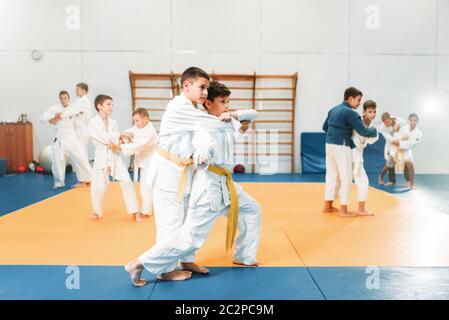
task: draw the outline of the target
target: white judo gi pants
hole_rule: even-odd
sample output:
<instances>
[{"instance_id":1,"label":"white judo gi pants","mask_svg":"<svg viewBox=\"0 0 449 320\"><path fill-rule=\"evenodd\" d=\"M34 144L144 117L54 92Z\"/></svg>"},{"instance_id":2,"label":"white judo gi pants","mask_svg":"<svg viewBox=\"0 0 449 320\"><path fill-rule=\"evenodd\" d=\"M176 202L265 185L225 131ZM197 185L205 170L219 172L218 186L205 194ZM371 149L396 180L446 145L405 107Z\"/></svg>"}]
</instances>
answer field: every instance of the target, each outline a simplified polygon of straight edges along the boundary
<instances>
[{"instance_id":1,"label":"white judo gi pants","mask_svg":"<svg viewBox=\"0 0 449 320\"><path fill-rule=\"evenodd\" d=\"M141 200L140 213L144 214L145 215L150 215L152 211L153 207L153 195L152 188L142 180L143 178L147 176L145 175L146 171L144 168L138 168L140 175L140 190Z\"/></svg>"},{"instance_id":2,"label":"white judo gi pants","mask_svg":"<svg viewBox=\"0 0 449 320\"><path fill-rule=\"evenodd\" d=\"M115 179L119 181L128 214L139 213L139 208L133 183L125 166L122 161L117 161L116 166ZM93 210L98 216L103 216L102 203L108 182L109 184L110 169L94 168L92 171L92 179L90 191L91 191L91 197Z\"/></svg>"},{"instance_id":3,"label":"white judo gi pants","mask_svg":"<svg viewBox=\"0 0 449 320\"><path fill-rule=\"evenodd\" d=\"M213 211L210 206L210 201L206 190L200 197L196 206L188 210L185 223L175 234L171 234L164 242L158 242L149 250L140 256L138 259L147 270L157 276L158 275L172 271L176 268L178 259L188 256L192 256L204 243L207 238L209 233L219 216L227 214L229 207L226 207L218 211ZM254 199L242 190L239 194L239 206L238 227L239 233L235 241L234 258L237 261L248 265L256 263L256 257L259 244L260 232L260 206Z\"/></svg>"},{"instance_id":4,"label":"white judo gi pants","mask_svg":"<svg viewBox=\"0 0 449 320\"><path fill-rule=\"evenodd\" d=\"M157 245L162 245L162 243L170 242L180 231L186 219L187 209L188 211L189 196L185 196L183 201L180 204L177 199L177 192L173 192L159 189L153 189L153 197L154 201L153 203L156 231L156 243L148 252ZM181 262L195 262L195 256L193 252L191 255L186 255L180 258ZM175 265L171 271L176 268L177 261L176 259Z\"/></svg>"},{"instance_id":5,"label":"white judo gi pants","mask_svg":"<svg viewBox=\"0 0 449 320\"><path fill-rule=\"evenodd\" d=\"M89 163L87 156L83 150L84 145L76 139L66 139L59 141L59 139L52 144L52 172L54 179L54 186L61 187L65 186L65 177L67 162L69 158L78 181L87 182L91 182L92 169Z\"/></svg>"},{"instance_id":6,"label":"white judo gi pants","mask_svg":"<svg viewBox=\"0 0 449 320\"><path fill-rule=\"evenodd\" d=\"M368 177L364 168L363 162L361 162L358 167L358 168L357 172L354 172L354 181L357 187L358 201L361 202L365 202L367 199L368 192L369 186L369 181Z\"/></svg>"},{"instance_id":7,"label":"white judo gi pants","mask_svg":"<svg viewBox=\"0 0 449 320\"><path fill-rule=\"evenodd\" d=\"M335 200L336 194L339 187L340 201L340 205L348 205L353 174L352 173L352 155L351 148L347 146L331 144L326 144L326 166L325 201L331 201Z\"/></svg>"}]
</instances>

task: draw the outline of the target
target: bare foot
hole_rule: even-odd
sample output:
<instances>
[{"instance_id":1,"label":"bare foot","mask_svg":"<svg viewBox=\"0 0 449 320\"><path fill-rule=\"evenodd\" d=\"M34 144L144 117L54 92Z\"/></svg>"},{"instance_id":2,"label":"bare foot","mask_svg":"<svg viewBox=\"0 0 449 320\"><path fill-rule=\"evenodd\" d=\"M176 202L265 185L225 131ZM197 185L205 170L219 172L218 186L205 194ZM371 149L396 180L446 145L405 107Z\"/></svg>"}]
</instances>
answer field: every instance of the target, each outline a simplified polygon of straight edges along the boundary
<instances>
[{"instance_id":1,"label":"bare foot","mask_svg":"<svg viewBox=\"0 0 449 320\"><path fill-rule=\"evenodd\" d=\"M176 281L180 281L187 280L192 277L192 272L188 271L176 270L170 272L162 274L157 277L159 280Z\"/></svg>"},{"instance_id":2,"label":"bare foot","mask_svg":"<svg viewBox=\"0 0 449 320\"><path fill-rule=\"evenodd\" d=\"M140 213L142 219L148 219L150 216L150 214L148 214Z\"/></svg>"},{"instance_id":3,"label":"bare foot","mask_svg":"<svg viewBox=\"0 0 449 320\"><path fill-rule=\"evenodd\" d=\"M388 182L383 185L388 186L394 186L395 184L396 183Z\"/></svg>"},{"instance_id":4,"label":"bare foot","mask_svg":"<svg viewBox=\"0 0 449 320\"><path fill-rule=\"evenodd\" d=\"M200 266L195 263L192 262L190 263L181 262L181 270L186 271L190 271L201 274L207 274L209 273L209 269Z\"/></svg>"},{"instance_id":5,"label":"bare foot","mask_svg":"<svg viewBox=\"0 0 449 320\"><path fill-rule=\"evenodd\" d=\"M88 182L79 182L71 187L76 188L83 187L87 187L91 184Z\"/></svg>"},{"instance_id":6,"label":"bare foot","mask_svg":"<svg viewBox=\"0 0 449 320\"><path fill-rule=\"evenodd\" d=\"M143 221L143 219L140 213L134 213L133 216L135 222L138 223L139 223Z\"/></svg>"},{"instance_id":7,"label":"bare foot","mask_svg":"<svg viewBox=\"0 0 449 320\"><path fill-rule=\"evenodd\" d=\"M365 209L366 210L360 210L355 214L358 216L372 216L375 214L370 211Z\"/></svg>"},{"instance_id":8,"label":"bare foot","mask_svg":"<svg viewBox=\"0 0 449 320\"><path fill-rule=\"evenodd\" d=\"M412 189L416 189L415 185L410 182L407 182L407 188Z\"/></svg>"},{"instance_id":9,"label":"bare foot","mask_svg":"<svg viewBox=\"0 0 449 320\"><path fill-rule=\"evenodd\" d=\"M137 259L130 262L125 266L125 270L129 275L131 279L133 286L138 287L143 287L146 283L147 285L147 281L141 278L141 274L144 268L143 267Z\"/></svg>"},{"instance_id":10,"label":"bare foot","mask_svg":"<svg viewBox=\"0 0 449 320\"><path fill-rule=\"evenodd\" d=\"M356 215L355 213L348 211L341 211L340 213L340 217L355 217Z\"/></svg>"},{"instance_id":11,"label":"bare foot","mask_svg":"<svg viewBox=\"0 0 449 320\"><path fill-rule=\"evenodd\" d=\"M253 267L259 267L260 265L260 263L256 261L254 264L245 264L236 260L235 261L234 259L233 264L246 266Z\"/></svg>"},{"instance_id":12,"label":"bare foot","mask_svg":"<svg viewBox=\"0 0 449 320\"><path fill-rule=\"evenodd\" d=\"M95 213L94 212L90 218L90 220L99 220L103 217L102 216Z\"/></svg>"},{"instance_id":13,"label":"bare foot","mask_svg":"<svg viewBox=\"0 0 449 320\"><path fill-rule=\"evenodd\" d=\"M322 213L334 213L339 211L336 207L332 206L329 208L324 208L322 209Z\"/></svg>"}]
</instances>

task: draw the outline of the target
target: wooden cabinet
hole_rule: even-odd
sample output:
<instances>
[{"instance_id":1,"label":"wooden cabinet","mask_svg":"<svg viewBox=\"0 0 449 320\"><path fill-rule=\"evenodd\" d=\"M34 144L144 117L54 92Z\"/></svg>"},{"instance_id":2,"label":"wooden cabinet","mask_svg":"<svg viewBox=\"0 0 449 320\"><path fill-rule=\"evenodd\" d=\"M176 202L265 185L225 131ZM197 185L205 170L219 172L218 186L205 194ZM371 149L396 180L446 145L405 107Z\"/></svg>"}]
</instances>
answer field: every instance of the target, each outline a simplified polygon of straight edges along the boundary
<instances>
[{"instance_id":1,"label":"wooden cabinet","mask_svg":"<svg viewBox=\"0 0 449 320\"><path fill-rule=\"evenodd\" d=\"M7 158L7 168L8 172L17 172L20 165L27 167L30 162L33 161L33 149L32 124L28 122L24 123L18 122L20 123L0 123L0 158Z\"/></svg>"}]
</instances>

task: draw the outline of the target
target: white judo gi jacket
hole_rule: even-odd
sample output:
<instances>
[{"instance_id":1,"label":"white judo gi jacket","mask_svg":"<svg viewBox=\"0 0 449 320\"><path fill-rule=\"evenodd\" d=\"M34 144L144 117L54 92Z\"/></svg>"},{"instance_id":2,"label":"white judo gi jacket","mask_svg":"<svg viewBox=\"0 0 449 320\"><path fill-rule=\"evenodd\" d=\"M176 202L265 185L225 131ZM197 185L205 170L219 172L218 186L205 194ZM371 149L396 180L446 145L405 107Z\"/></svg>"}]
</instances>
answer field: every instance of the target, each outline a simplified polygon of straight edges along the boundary
<instances>
[{"instance_id":1,"label":"white judo gi jacket","mask_svg":"<svg viewBox=\"0 0 449 320\"><path fill-rule=\"evenodd\" d=\"M364 161L363 156L364 150L369 144L373 144L377 142L379 138L378 134L374 137L370 138L366 137L364 137L359 134L354 130L353 133L352 139L356 147L352 149L353 174L355 176L358 174L359 170L363 164ZM374 128L374 124L367 127L370 128Z\"/></svg>"},{"instance_id":2,"label":"white judo gi jacket","mask_svg":"<svg viewBox=\"0 0 449 320\"><path fill-rule=\"evenodd\" d=\"M111 143L118 144L120 136L119 128L116 121L109 117L108 120L108 129L106 132L102 117L98 115L89 120L88 132L92 142L95 147L95 158L93 168L93 170L105 170L105 175L110 174L115 180L125 180L128 178L123 175L129 173L126 171L116 169L123 164L118 163L123 161L120 155L113 152L108 146Z\"/></svg>"},{"instance_id":3,"label":"white judo gi jacket","mask_svg":"<svg viewBox=\"0 0 449 320\"><path fill-rule=\"evenodd\" d=\"M134 181L138 180L139 169L144 169L148 168L150 160L157 146L157 142L158 136L156 131L154 127L150 121L145 127L141 128L134 126L124 131L133 134L133 138L131 143L122 144L121 147L123 155L128 156L134 155Z\"/></svg>"},{"instance_id":4,"label":"white judo gi jacket","mask_svg":"<svg viewBox=\"0 0 449 320\"><path fill-rule=\"evenodd\" d=\"M226 168L232 172L232 168L234 161L234 150L236 138L240 136L239 130L241 126L240 121L246 120L251 121L257 117L257 111L253 110L237 110L239 121L234 119L224 127L208 130L200 130L195 133L192 142L195 151L194 156L194 161L198 168L193 179L192 188L190 196L189 207L194 207L205 190L207 190L210 200L210 206L213 211L219 211L230 205L230 196L226 180L226 176L216 174L207 170L207 165L197 164L200 156L209 159L209 163L220 167ZM242 190L241 186L234 182L238 195Z\"/></svg>"},{"instance_id":5,"label":"white judo gi jacket","mask_svg":"<svg viewBox=\"0 0 449 320\"><path fill-rule=\"evenodd\" d=\"M190 158L193 154L192 138L195 131L202 128L217 128L226 126L226 123L222 121L217 121L217 117L210 115L195 107L189 99L182 93L170 101L162 118L158 140L158 145L167 151L176 155L182 158ZM183 170L183 168L168 160L163 157L156 151L151 158L146 175L146 183L154 189L178 193L179 183ZM191 182L192 180L193 168L189 168L189 173L184 194L187 197L190 193Z\"/></svg>"},{"instance_id":6,"label":"white judo gi jacket","mask_svg":"<svg viewBox=\"0 0 449 320\"><path fill-rule=\"evenodd\" d=\"M402 164L403 161L413 161L413 157L412 150L418 145L421 140L423 135L421 131L417 127L413 130L410 129L410 124L405 124L407 125L402 126L400 130L394 136L395 140L399 140L399 146L392 145L391 150L391 155L396 158L399 164Z\"/></svg>"}]
</instances>

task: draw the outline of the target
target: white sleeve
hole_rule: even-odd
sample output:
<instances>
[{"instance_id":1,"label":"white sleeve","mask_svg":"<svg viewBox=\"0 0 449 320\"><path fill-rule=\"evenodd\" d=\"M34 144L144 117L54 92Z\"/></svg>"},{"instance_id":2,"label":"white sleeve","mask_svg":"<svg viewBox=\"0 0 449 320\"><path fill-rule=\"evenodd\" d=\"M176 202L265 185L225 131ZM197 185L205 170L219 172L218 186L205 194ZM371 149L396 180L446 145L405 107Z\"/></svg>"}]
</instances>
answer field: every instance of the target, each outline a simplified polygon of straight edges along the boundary
<instances>
[{"instance_id":1,"label":"white sleeve","mask_svg":"<svg viewBox=\"0 0 449 320\"><path fill-rule=\"evenodd\" d=\"M417 146L418 145L422 138L422 133L419 133L417 136L412 139L409 139L400 141L399 149L404 150L410 150Z\"/></svg>"},{"instance_id":2,"label":"white sleeve","mask_svg":"<svg viewBox=\"0 0 449 320\"><path fill-rule=\"evenodd\" d=\"M188 104L168 105L166 112L168 116L164 115L163 121L164 127L161 126L161 135L182 131L195 131L199 129L216 128L224 127L226 123L220 120L215 116L210 115Z\"/></svg>"},{"instance_id":3,"label":"white sleeve","mask_svg":"<svg viewBox=\"0 0 449 320\"><path fill-rule=\"evenodd\" d=\"M56 109L55 106L51 106L41 115L40 120L41 122L46 123L47 123L54 118L56 113L55 110Z\"/></svg>"},{"instance_id":4,"label":"white sleeve","mask_svg":"<svg viewBox=\"0 0 449 320\"><path fill-rule=\"evenodd\" d=\"M71 104L69 107L65 108L61 115L62 118L65 119L72 117L84 112L83 108L79 105L75 103L76 104Z\"/></svg>"},{"instance_id":5,"label":"white sleeve","mask_svg":"<svg viewBox=\"0 0 449 320\"><path fill-rule=\"evenodd\" d=\"M150 134L144 137L139 138L130 143L122 144L121 147L123 154L128 156L131 155L139 153L144 147L151 145L156 145L157 143L157 134L155 130L153 131L152 129L151 134Z\"/></svg>"},{"instance_id":6,"label":"white sleeve","mask_svg":"<svg viewBox=\"0 0 449 320\"><path fill-rule=\"evenodd\" d=\"M375 137L373 137L369 138L365 137L365 145L369 145L367 144L371 145L377 142L379 138L379 134L377 133ZM374 129L374 126L373 127Z\"/></svg>"},{"instance_id":7,"label":"white sleeve","mask_svg":"<svg viewBox=\"0 0 449 320\"><path fill-rule=\"evenodd\" d=\"M252 121L258 116L258 112L256 110L250 109L241 109L234 112L237 114L239 122L240 121Z\"/></svg>"}]
</instances>

